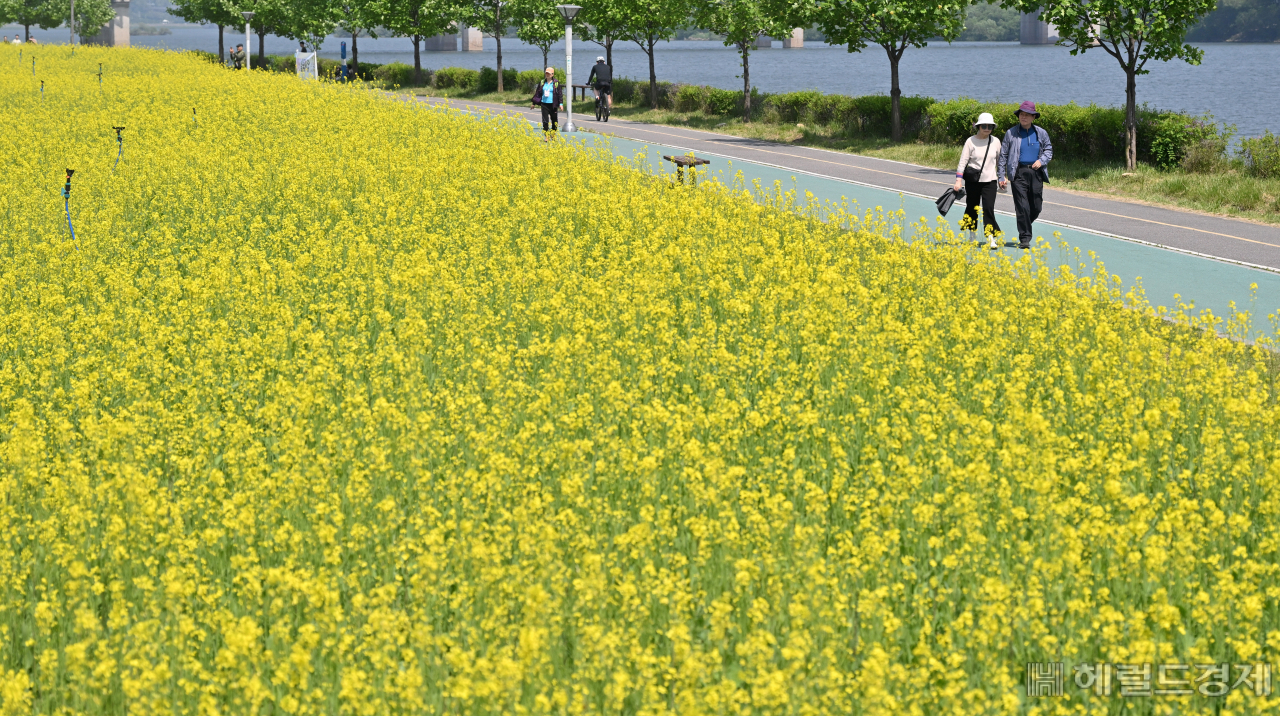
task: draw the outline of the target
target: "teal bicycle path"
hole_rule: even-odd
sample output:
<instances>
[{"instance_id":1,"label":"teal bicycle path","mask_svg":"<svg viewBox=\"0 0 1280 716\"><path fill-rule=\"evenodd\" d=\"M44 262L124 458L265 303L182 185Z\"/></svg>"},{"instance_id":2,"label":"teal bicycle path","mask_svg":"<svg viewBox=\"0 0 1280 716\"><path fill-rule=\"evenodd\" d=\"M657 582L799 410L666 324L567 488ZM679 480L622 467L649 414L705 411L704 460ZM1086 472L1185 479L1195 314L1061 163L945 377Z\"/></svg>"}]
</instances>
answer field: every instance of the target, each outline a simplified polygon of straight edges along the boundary
<instances>
[{"instance_id":1,"label":"teal bicycle path","mask_svg":"<svg viewBox=\"0 0 1280 716\"><path fill-rule=\"evenodd\" d=\"M1174 310L1180 301L1195 306L1194 316L1207 308L1218 318L1229 317L1233 300L1237 311L1250 311L1256 328L1272 334L1275 330L1266 317L1280 309L1280 273L1265 271L1037 221L1037 239L1047 239L1053 248L1044 256L1051 264L1055 258L1077 270L1073 249L1078 248L1087 264L1091 252L1108 273L1120 277L1123 292L1140 282L1150 304ZM778 181L785 192L794 189L801 198L809 191L818 201L848 202L853 213L880 208L886 211L904 210L904 236L910 236L910 224L918 222L955 228L964 206L956 206L943 218L931 200L739 160L730 160L707 153L697 155L713 161L699 172L700 182L713 177L729 185L739 176L749 185L757 180L768 190ZM674 176L673 165L661 156L686 154L680 149L614 137L580 133L575 139L591 146L608 148L617 156L647 162L652 172ZM1014 226L1014 216L996 211L1002 226ZM1006 243L999 250L1015 257L1023 251ZM1060 240L1069 246L1065 251L1059 248ZM1256 284L1256 299L1251 286Z\"/></svg>"},{"instance_id":2,"label":"teal bicycle path","mask_svg":"<svg viewBox=\"0 0 1280 716\"><path fill-rule=\"evenodd\" d=\"M1122 293L1140 283L1149 303L1174 311L1180 303L1194 306L1186 312L1200 316L1206 309L1223 322L1218 329L1223 330L1233 302L1236 310L1252 314L1252 334L1275 334L1277 326L1268 317L1280 311L1280 273L1042 221L1035 224L1037 240L1044 238L1052 248L1042 256L1051 265L1068 265L1074 271L1080 271L1074 250L1079 248L1081 259L1091 269L1095 261L1120 280ZM757 180L767 190L779 183L784 191L794 190L801 201L807 191L815 200L849 204L851 211L858 214L879 208L887 212L903 210L905 224L903 236L910 237L910 225L920 221L955 228L964 206L952 207L948 219L940 216L932 199L805 172L786 167L731 158L700 149L696 156L710 159L712 163L698 172L701 182L713 177L728 185L739 179L749 186ZM662 155L685 155L686 148L586 132L559 135L592 147L606 149L618 157L635 160L655 173L674 177L674 165L662 159ZM1014 215L997 210L1000 223L1008 230L1015 225ZM1007 244L997 250L1016 256L1023 251ZM489 108L473 111L454 106L455 110L479 116ZM528 131L540 134L540 125L531 121Z\"/></svg>"}]
</instances>

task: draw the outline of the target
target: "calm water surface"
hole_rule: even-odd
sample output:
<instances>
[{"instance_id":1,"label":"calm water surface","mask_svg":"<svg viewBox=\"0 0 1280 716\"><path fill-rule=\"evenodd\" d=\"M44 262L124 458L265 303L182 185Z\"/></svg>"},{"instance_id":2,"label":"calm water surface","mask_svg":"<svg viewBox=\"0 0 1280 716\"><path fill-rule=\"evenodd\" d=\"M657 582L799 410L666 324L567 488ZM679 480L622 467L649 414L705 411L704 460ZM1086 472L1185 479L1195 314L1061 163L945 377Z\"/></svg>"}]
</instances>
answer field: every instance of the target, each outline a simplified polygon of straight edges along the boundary
<instances>
[{"instance_id":1,"label":"calm water surface","mask_svg":"<svg viewBox=\"0 0 1280 716\"><path fill-rule=\"evenodd\" d=\"M1065 47L1025 46L1015 43L942 43L906 51L901 64L901 85L905 94L949 98L967 96L990 100L1119 105L1124 102L1124 77L1117 62L1099 48L1073 58ZM1280 133L1280 44L1205 43L1203 64L1195 67L1180 61L1150 64L1151 74L1138 78L1139 101L1158 108L1213 115L1218 121L1236 124L1241 135L1250 136L1269 130ZM783 50L778 42L773 49L755 51L751 57L751 82L765 93L808 89L854 96L889 92L889 66L884 52L879 47L852 54L844 48L809 42L805 48ZM737 89L741 87L738 54L715 41L678 41L661 44L654 57L659 79ZM217 50L217 30L210 27L176 27L170 36L133 36L133 44L174 49ZM361 60L379 63L398 61L412 64L412 43L405 38L359 38ZM422 61L427 68L453 66L473 68L495 65L495 40L486 37L484 52L423 52ZM617 43L613 55L616 74L647 79L647 58L634 43ZM542 65L541 51L515 40L503 40L504 66L525 70ZM584 82L595 56L603 53L597 45L575 41L575 81ZM267 37L268 54L291 54L298 44L285 38ZM328 37L321 49L322 56L338 58L341 37ZM40 41L66 42L65 30L33 31ZM562 42L550 52L550 63L563 66L564 50ZM228 45L243 34L226 33ZM0 33L13 33L12 25Z\"/></svg>"}]
</instances>

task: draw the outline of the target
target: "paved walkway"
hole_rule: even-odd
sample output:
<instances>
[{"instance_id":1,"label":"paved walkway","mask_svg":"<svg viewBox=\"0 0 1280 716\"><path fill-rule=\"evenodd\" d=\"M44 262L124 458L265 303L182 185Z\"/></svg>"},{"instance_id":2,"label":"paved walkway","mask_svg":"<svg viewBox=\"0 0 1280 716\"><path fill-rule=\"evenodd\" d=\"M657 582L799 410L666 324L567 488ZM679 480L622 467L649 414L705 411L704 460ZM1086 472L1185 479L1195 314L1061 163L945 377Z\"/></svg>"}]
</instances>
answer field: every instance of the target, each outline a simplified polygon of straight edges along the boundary
<instances>
[{"instance_id":1,"label":"paved walkway","mask_svg":"<svg viewBox=\"0 0 1280 716\"><path fill-rule=\"evenodd\" d=\"M1074 251L1061 249L1059 241L1051 241L1051 261L1088 271L1093 260L1121 279L1124 291L1140 283L1153 305L1174 309L1179 303L1194 304L1193 314L1209 308L1218 317L1230 316L1232 304L1255 315L1252 332L1274 333L1266 316L1280 309L1280 228L1169 209L1076 195L1046 187L1045 206L1036 227L1038 236L1057 237ZM758 180L766 188L780 181L784 189L812 192L817 200L850 201L855 212L879 206L889 210L903 209L908 221L942 222L932 202L954 180L954 173L897 162L825 150L800 147L679 128L615 120L605 124L577 114L580 129L608 131L608 136L580 131L574 139L607 148L618 156L646 160L654 172L671 172L671 165L660 156L690 150L712 159L711 174L729 182L739 171L747 182ZM540 113L497 104L451 101L452 107L463 111L518 114L535 125L540 123ZM1016 231L1010 197L1002 194L996 208L1003 228ZM442 104L442 99L418 98L430 104ZM961 212L951 211L952 227ZM1004 248L1016 260L1017 248Z\"/></svg>"},{"instance_id":2,"label":"paved walkway","mask_svg":"<svg viewBox=\"0 0 1280 716\"><path fill-rule=\"evenodd\" d=\"M1046 185L1041 221L1117 237L1132 239L1228 261L1280 270L1280 227L1059 191ZM593 116L574 115L580 129L611 134L624 138L722 156L934 199L954 182L954 172L853 154L731 136L697 130L612 119L607 123L597 123ZM519 112L532 121L540 121L539 111L503 105L452 100L457 108L468 106L495 111ZM1013 203L1009 191L997 196L997 211L1013 214ZM1005 230L1016 234L1016 225L1011 221ZM432 103L444 101L434 98L419 98Z\"/></svg>"}]
</instances>

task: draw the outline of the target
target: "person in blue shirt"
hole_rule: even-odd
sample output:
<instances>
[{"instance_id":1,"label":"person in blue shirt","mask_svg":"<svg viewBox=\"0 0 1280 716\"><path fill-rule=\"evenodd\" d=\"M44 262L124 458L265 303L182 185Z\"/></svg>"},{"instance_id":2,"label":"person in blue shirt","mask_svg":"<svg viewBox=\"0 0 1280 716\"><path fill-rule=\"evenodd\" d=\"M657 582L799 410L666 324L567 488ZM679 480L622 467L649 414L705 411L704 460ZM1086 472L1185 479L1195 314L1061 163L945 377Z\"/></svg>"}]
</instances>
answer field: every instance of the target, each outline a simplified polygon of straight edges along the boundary
<instances>
[{"instance_id":1,"label":"person in blue shirt","mask_svg":"<svg viewBox=\"0 0 1280 716\"><path fill-rule=\"evenodd\" d=\"M998 180L1001 191L1011 184L1019 235L1019 247L1025 249L1030 248L1033 237L1033 223L1041 213L1043 184L1048 182L1047 165L1053 157L1052 147L1048 133L1034 122L1039 116L1032 101L1024 101L1015 113L1019 123L1007 131L1002 142L998 167Z\"/></svg>"},{"instance_id":2,"label":"person in blue shirt","mask_svg":"<svg viewBox=\"0 0 1280 716\"><path fill-rule=\"evenodd\" d=\"M563 106L563 89L560 83L554 78L554 68L546 67L544 74L544 79L535 85L534 92L531 101L532 106L536 107L540 106L542 111L542 125L544 132L552 132L557 131L558 117L558 109Z\"/></svg>"}]
</instances>

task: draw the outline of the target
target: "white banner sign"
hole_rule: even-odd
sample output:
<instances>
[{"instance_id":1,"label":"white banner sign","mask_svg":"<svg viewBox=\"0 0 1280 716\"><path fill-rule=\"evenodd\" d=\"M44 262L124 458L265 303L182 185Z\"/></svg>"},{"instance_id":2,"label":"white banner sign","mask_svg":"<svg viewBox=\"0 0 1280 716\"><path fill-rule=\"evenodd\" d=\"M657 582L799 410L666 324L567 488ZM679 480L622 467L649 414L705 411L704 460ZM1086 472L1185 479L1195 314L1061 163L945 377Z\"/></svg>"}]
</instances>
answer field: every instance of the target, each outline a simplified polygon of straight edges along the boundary
<instances>
[{"instance_id":1,"label":"white banner sign","mask_svg":"<svg viewBox=\"0 0 1280 716\"><path fill-rule=\"evenodd\" d=\"M295 51L296 69L298 77L302 79L318 79L318 63L317 52L304 53Z\"/></svg>"}]
</instances>

